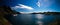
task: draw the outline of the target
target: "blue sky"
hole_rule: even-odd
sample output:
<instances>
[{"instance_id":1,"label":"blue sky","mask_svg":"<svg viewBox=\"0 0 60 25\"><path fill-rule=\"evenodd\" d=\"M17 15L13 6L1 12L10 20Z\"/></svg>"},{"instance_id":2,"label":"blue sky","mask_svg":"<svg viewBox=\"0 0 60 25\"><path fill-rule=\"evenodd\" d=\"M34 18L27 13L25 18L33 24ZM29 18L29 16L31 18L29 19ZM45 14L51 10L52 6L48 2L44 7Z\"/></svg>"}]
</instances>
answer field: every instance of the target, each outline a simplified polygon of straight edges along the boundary
<instances>
[{"instance_id":1,"label":"blue sky","mask_svg":"<svg viewBox=\"0 0 60 25\"><path fill-rule=\"evenodd\" d=\"M5 5L9 6L14 10L18 11L19 12L49 12L47 11L54 12L60 12L60 0L2 0L0 3L0 5Z\"/></svg>"}]
</instances>

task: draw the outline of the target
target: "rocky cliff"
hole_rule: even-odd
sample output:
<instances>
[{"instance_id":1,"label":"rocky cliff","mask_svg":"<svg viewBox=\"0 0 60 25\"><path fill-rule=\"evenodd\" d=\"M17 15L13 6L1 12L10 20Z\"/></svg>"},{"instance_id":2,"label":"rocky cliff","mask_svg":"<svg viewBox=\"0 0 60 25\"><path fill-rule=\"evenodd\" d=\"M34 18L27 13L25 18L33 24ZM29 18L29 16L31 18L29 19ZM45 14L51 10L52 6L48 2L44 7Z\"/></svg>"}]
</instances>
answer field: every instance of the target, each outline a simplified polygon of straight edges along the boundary
<instances>
[{"instance_id":1,"label":"rocky cliff","mask_svg":"<svg viewBox=\"0 0 60 25\"><path fill-rule=\"evenodd\" d=\"M20 13L12 10L10 10L12 9L8 6L3 5L5 6L0 6L0 25L11 25L11 23L3 17L6 15L11 14L18 14Z\"/></svg>"}]
</instances>

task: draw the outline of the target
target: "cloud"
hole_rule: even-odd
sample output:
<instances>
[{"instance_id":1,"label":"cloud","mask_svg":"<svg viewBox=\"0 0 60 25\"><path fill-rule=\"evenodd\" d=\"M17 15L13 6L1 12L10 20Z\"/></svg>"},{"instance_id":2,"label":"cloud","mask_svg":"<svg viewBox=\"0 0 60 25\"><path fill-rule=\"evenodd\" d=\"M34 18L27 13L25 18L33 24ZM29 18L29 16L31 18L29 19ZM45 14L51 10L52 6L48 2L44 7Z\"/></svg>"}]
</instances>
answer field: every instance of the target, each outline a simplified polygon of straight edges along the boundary
<instances>
[{"instance_id":1,"label":"cloud","mask_svg":"<svg viewBox=\"0 0 60 25\"><path fill-rule=\"evenodd\" d=\"M30 10L34 10L33 9L32 7L21 4L18 4L18 6L12 7L17 9L18 8Z\"/></svg>"},{"instance_id":2,"label":"cloud","mask_svg":"<svg viewBox=\"0 0 60 25\"><path fill-rule=\"evenodd\" d=\"M41 5L40 0L37 1L39 2L36 3L39 8Z\"/></svg>"},{"instance_id":3,"label":"cloud","mask_svg":"<svg viewBox=\"0 0 60 25\"><path fill-rule=\"evenodd\" d=\"M32 12L19 12L23 14L26 13L34 13Z\"/></svg>"},{"instance_id":4,"label":"cloud","mask_svg":"<svg viewBox=\"0 0 60 25\"><path fill-rule=\"evenodd\" d=\"M42 8L47 7L48 7L52 5L53 3L54 5L54 0L48 1L50 0L38 0L36 4L38 7L44 7Z\"/></svg>"}]
</instances>

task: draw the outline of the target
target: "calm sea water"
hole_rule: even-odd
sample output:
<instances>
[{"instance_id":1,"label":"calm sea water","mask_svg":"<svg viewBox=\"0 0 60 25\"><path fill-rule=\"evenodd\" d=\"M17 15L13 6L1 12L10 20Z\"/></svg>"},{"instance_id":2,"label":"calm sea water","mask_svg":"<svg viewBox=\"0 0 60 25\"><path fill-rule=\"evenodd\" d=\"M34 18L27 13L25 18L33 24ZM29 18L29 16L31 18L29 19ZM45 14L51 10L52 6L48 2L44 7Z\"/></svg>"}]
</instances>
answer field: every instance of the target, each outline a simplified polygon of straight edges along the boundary
<instances>
[{"instance_id":1,"label":"calm sea water","mask_svg":"<svg viewBox=\"0 0 60 25\"><path fill-rule=\"evenodd\" d=\"M16 16L10 17L10 21L11 21L13 25L49 25L47 24L54 22L57 18L59 20L60 19L60 15L52 15L40 14L17 14Z\"/></svg>"}]
</instances>

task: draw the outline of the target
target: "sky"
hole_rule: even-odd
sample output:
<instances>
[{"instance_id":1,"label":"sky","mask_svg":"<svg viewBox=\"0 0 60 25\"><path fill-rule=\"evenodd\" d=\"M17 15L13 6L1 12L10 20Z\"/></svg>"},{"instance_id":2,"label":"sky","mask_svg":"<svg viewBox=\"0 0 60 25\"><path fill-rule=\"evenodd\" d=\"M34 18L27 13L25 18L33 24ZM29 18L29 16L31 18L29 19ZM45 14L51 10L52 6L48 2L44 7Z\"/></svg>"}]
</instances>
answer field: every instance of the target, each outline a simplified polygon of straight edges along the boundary
<instances>
[{"instance_id":1,"label":"sky","mask_svg":"<svg viewBox=\"0 0 60 25\"><path fill-rule=\"evenodd\" d=\"M5 5L10 6L12 10L16 10L18 12L49 12L47 11L52 12L60 12L60 0L0 0L0 6Z\"/></svg>"}]
</instances>

